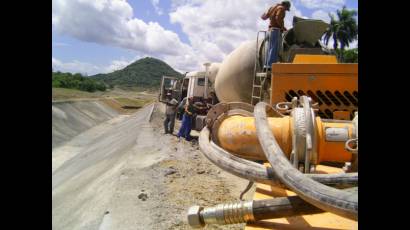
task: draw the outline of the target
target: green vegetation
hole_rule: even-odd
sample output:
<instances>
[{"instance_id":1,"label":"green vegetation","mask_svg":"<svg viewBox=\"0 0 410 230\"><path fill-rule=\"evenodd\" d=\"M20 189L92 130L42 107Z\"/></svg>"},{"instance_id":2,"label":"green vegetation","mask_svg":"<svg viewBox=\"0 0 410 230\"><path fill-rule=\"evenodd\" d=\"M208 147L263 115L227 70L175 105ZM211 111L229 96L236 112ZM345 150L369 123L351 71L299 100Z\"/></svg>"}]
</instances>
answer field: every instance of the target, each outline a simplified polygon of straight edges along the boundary
<instances>
[{"instance_id":1,"label":"green vegetation","mask_svg":"<svg viewBox=\"0 0 410 230\"><path fill-rule=\"evenodd\" d=\"M345 6L341 10L337 10L337 20L333 14L328 14L331 20L330 25L323 38L326 45L328 45L330 39L333 39L334 44L333 45L334 50L338 51L337 50L340 44L340 48L339 57L340 61L345 62L344 59L345 51L344 53L345 47L349 47L349 44L358 38L358 28L357 23L355 17L358 13L354 10L347 10ZM354 55L354 50L353 53L349 53L349 55Z\"/></svg>"},{"instance_id":2,"label":"green vegetation","mask_svg":"<svg viewBox=\"0 0 410 230\"><path fill-rule=\"evenodd\" d=\"M337 57L339 58L341 62L346 63L358 63L358 49L356 48L352 49L344 50L342 51L341 49L337 49L336 52Z\"/></svg>"},{"instance_id":3,"label":"green vegetation","mask_svg":"<svg viewBox=\"0 0 410 230\"><path fill-rule=\"evenodd\" d=\"M91 98L97 98L101 97L102 92L101 91L97 91L92 93L91 92L76 90L77 89L58 88L52 88L52 99L55 100L63 100L72 99Z\"/></svg>"},{"instance_id":4,"label":"green vegetation","mask_svg":"<svg viewBox=\"0 0 410 230\"><path fill-rule=\"evenodd\" d=\"M146 57L135 62L129 65L123 69L106 74L98 74L90 77L92 78L100 80L109 86L109 87L118 86L122 88L128 88L151 89L158 89L163 75L171 76L182 77L181 73L178 72L171 68L169 65L162 61L154 58Z\"/></svg>"},{"instance_id":5,"label":"green vegetation","mask_svg":"<svg viewBox=\"0 0 410 230\"><path fill-rule=\"evenodd\" d=\"M52 87L59 88L77 89L78 90L90 92L100 91L104 91L107 89L106 88L105 84L98 81L97 80L82 76L81 74L77 73L76 74L57 72L52 72Z\"/></svg>"},{"instance_id":6,"label":"green vegetation","mask_svg":"<svg viewBox=\"0 0 410 230\"><path fill-rule=\"evenodd\" d=\"M138 108L143 107L143 106L153 100L142 99L138 99L122 98L115 98L116 101L123 107L131 107Z\"/></svg>"}]
</instances>

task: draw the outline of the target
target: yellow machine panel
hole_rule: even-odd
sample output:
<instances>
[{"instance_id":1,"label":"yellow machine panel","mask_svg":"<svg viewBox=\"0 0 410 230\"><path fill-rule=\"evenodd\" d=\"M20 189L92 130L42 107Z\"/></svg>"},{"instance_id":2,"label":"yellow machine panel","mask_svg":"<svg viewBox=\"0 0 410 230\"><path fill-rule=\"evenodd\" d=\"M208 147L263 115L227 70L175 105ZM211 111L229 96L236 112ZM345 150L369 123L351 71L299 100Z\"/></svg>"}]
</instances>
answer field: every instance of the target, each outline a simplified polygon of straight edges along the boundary
<instances>
[{"instance_id":1,"label":"yellow machine panel","mask_svg":"<svg viewBox=\"0 0 410 230\"><path fill-rule=\"evenodd\" d=\"M336 56L332 55L318 55L298 54L298 56L297 54L293 60L293 63L297 64L298 63L302 63L306 64L313 63L317 64L318 63L338 63L337 60Z\"/></svg>"},{"instance_id":2,"label":"yellow machine panel","mask_svg":"<svg viewBox=\"0 0 410 230\"><path fill-rule=\"evenodd\" d=\"M339 111L344 111L350 115L349 119L353 119L354 113L357 109L358 105L358 64L334 63L335 59L328 55L296 55L294 63L275 63L272 65L271 82L271 93L270 103L273 104L286 101L290 102L293 97L299 97L303 95L311 97L314 102L319 104L319 109L318 114L321 118L334 119L346 118L346 116L341 116L340 112L334 117L334 112Z\"/></svg>"}]
</instances>

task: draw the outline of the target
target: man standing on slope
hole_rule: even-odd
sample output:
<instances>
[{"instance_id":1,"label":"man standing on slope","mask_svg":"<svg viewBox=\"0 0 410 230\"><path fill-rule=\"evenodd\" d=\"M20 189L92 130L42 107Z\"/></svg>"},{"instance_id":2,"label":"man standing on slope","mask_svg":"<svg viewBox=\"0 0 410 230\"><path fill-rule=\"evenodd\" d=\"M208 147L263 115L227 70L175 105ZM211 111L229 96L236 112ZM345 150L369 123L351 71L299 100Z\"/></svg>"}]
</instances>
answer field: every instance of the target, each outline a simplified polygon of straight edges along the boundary
<instances>
[{"instance_id":1,"label":"man standing on slope","mask_svg":"<svg viewBox=\"0 0 410 230\"><path fill-rule=\"evenodd\" d=\"M176 99L172 98L171 94L169 93L167 94L166 109L166 117L164 121L164 124L165 134L169 134L167 133L173 134L174 126L175 123L176 109L178 103Z\"/></svg>"},{"instance_id":2,"label":"man standing on slope","mask_svg":"<svg viewBox=\"0 0 410 230\"><path fill-rule=\"evenodd\" d=\"M284 25L284 19L286 15L286 11L290 10L291 5L289 1L284 1L274 6L270 7L268 11L264 13L261 17L263 20L270 19L268 34L269 47L268 51L266 55L264 69L270 70L272 63L278 62L278 57L280 48L282 41L282 32L287 30Z\"/></svg>"}]
</instances>

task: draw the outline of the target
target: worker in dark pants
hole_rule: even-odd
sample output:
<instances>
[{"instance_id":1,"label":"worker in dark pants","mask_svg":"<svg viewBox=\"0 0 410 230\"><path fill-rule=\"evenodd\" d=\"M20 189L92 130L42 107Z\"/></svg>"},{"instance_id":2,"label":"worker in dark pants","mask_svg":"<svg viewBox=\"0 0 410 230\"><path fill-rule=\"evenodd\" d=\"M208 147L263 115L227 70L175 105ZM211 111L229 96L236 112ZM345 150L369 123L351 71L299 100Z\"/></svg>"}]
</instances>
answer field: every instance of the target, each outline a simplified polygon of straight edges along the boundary
<instances>
[{"instance_id":1,"label":"worker in dark pants","mask_svg":"<svg viewBox=\"0 0 410 230\"><path fill-rule=\"evenodd\" d=\"M286 12L290 10L291 5L289 1L284 1L274 6L270 7L268 11L264 13L261 17L263 20L270 19L269 29L267 34L267 38L269 42L267 51L265 61L264 69L269 70L271 69L272 63L276 63L279 58L279 52L281 47L282 39L282 32L287 30L284 25L284 20Z\"/></svg>"},{"instance_id":2,"label":"worker in dark pants","mask_svg":"<svg viewBox=\"0 0 410 230\"><path fill-rule=\"evenodd\" d=\"M218 98L217 97L215 92L213 91L210 92L210 93L212 100L212 105L218 104L219 102Z\"/></svg>"},{"instance_id":3,"label":"worker in dark pants","mask_svg":"<svg viewBox=\"0 0 410 230\"><path fill-rule=\"evenodd\" d=\"M189 141L191 140L191 136L190 134L192 127L192 118L194 114L195 110L193 103L193 98L191 97L189 98L188 99L188 104L186 105L185 106L184 114L183 115L182 124L179 131L177 135L177 136L179 140L181 136L185 138L188 142Z\"/></svg>"},{"instance_id":4,"label":"worker in dark pants","mask_svg":"<svg viewBox=\"0 0 410 230\"><path fill-rule=\"evenodd\" d=\"M173 134L174 127L175 121L176 112L177 104L178 104L177 100L171 97L171 94L167 94L166 109L166 114L165 112L166 117L164 121L164 124L165 134Z\"/></svg>"}]
</instances>

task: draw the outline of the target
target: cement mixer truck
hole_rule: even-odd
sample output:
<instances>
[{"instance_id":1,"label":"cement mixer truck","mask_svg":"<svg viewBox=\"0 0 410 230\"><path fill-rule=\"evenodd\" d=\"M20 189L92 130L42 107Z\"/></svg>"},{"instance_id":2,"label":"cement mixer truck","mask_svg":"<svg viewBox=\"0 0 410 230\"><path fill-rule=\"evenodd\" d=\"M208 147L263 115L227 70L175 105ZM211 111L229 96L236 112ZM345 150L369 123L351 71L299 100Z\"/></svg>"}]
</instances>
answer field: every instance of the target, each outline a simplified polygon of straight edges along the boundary
<instances>
[{"instance_id":1,"label":"cement mixer truck","mask_svg":"<svg viewBox=\"0 0 410 230\"><path fill-rule=\"evenodd\" d=\"M357 189L358 183L358 63L339 63L336 57L320 43L320 39L327 28L327 24L319 20L302 19L295 17L293 21L293 27L284 34L278 63L273 63L270 71L266 71L262 68L266 50L266 31L258 32L257 39L243 43L225 58L217 70L213 86L220 103L212 106L202 120L202 128L199 138L199 145L202 152L211 162L226 171L250 182L239 198L252 187L253 183L257 183L253 200L225 203L208 207L193 206L188 210L187 219L192 227L199 228L209 224L225 224L246 223L254 225L261 220L266 227L256 228L250 227L245 229L299 229L308 226L330 228L357 229L358 205Z\"/></svg>"},{"instance_id":2,"label":"cement mixer truck","mask_svg":"<svg viewBox=\"0 0 410 230\"><path fill-rule=\"evenodd\" d=\"M283 41L279 55L280 63L276 63L270 72L263 71L262 67L265 60L266 46L266 31L259 31L256 40L244 42L224 59L222 63L204 63L205 70L186 73L182 79L171 76L163 76L159 97L159 101L164 101L167 93L171 93L173 97L180 101L187 97L193 97L195 102L210 104L212 100L210 92L215 92L218 102L242 102L254 105L258 102L263 101L275 105L281 102L290 102L292 98L307 95L320 105L318 112L320 116L325 118L352 119L357 106L357 83L355 78L347 77L357 74L354 64L339 64L335 56L321 43L320 39L329 25L320 20L305 19L294 17L293 22L293 27L283 34ZM209 109L200 112L193 125L193 129L199 131L204 127L206 115ZM323 75L329 75L343 79L350 79L347 85L338 85L332 84L330 78ZM322 84L325 78L328 85Z\"/></svg>"}]
</instances>

